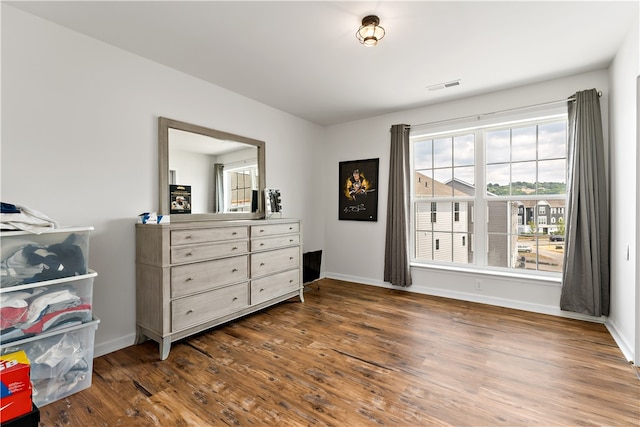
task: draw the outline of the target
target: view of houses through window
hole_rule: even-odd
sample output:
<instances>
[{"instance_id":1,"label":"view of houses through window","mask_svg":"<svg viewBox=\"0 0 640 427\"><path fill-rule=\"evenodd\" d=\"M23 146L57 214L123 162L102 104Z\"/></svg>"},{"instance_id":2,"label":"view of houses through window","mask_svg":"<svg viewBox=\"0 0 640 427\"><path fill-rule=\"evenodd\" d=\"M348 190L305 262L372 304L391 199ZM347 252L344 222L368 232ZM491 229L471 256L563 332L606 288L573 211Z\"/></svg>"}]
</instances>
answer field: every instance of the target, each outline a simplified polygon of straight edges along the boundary
<instances>
[{"instance_id":1,"label":"view of houses through window","mask_svg":"<svg viewBox=\"0 0 640 427\"><path fill-rule=\"evenodd\" d=\"M555 272L561 272L564 253L567 160L566 155L566 115L448 133L411 135L413 176L412 201L412 259L416 262L452 263L488 267Z\"/></svg>"}]
</instances>

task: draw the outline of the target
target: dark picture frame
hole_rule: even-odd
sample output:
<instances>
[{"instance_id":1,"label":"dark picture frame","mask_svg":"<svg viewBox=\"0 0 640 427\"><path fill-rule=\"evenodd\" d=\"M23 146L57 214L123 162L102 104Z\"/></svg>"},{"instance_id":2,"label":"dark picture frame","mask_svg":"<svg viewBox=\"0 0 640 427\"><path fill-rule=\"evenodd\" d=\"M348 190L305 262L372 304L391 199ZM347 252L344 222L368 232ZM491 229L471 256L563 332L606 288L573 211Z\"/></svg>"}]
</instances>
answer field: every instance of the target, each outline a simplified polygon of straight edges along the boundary
<instances>
[{"instance_id":1,"label":"dark picture frame","mask_svg":"<svg viewBox=\"0 0 640 427\"><path fill-rule=\"evenodd\" d=\"M339 163L339 220L373 221L377 221L379 158L371 159L344 161Z\"/></svg>"},{"instance_id":2,"label":"dark picture frame","mask_svg":"<svg viewBox=\"0 0 640 427\"><path fill-rule=\"evenodd\" d=\"M191 214L191 186L185 185L178 185L170 184L169 199L171 204L170 209L170 214Z\"/></svg>"}]
</instances>

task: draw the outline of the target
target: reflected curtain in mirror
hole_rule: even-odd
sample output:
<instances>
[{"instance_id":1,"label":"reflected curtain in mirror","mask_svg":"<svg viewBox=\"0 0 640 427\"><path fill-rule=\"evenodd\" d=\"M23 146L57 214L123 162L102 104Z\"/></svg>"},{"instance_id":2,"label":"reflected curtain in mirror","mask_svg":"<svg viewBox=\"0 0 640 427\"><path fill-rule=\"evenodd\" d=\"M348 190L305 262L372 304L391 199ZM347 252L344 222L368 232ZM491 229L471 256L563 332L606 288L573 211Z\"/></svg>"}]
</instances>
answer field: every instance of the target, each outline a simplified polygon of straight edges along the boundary
<instances>
[{"instance_id":1,"label":"reflected curtain in mirror","mask_svg":"<svg viewBox=\"0 0 640 427\"><path fill-rule=\"evenodd\" d=\"M410 270L410 261L408 244L409 240L409 204L410 178L409 125L400 124L391 126L391 142L389 180L385 250L384 281L389 282L393 285L405 287L410 286L412 282Z\"/></svg>"},{"instance_id":2,"label":"reflected curtain in mirror","mask_svg":"<svg viewBox=\"0 0 640 427\"><path fill-rule=\"evenodd\" d=\"M214 182L213 186L214 190L213 201L214 201L213 210L214 213L224 212L224 181L223 177L224 173L224 165L217 162L214 166L213 176Z\"/></svg>"},{"instance_id":3,"label":"reflected curtain in mirror","mask_svg":"<svg viewBox=\"0 0 640 427\"><path fill-rule=\"evenodd\" d=\"M593 89L575 93L574 100L568 102L568 144L569 148L568 169L566 237L560 306L562 310L598 316L607 316L609 312L610 287L609 266L609 219L607 185L607 175L604 163L604 145L600 106L597 90Z\"/></svg>"}]
</instances>

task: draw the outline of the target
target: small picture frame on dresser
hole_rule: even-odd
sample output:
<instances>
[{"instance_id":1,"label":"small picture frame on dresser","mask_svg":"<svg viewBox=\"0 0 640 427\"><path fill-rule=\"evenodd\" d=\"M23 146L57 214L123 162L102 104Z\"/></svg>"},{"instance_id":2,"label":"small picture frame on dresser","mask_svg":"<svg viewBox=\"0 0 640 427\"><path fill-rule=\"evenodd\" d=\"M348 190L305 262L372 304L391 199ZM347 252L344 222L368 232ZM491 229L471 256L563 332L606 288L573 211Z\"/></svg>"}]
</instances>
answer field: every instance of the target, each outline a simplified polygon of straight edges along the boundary
<instances>
[{"instance_id":1,"label":"small picture frame on dresser","mask_svg":"<svg viewBox=\"0 0 640 427\"><path fill-rule=\"evenodd\" d=\"M283 211L282 206L281 194L279 189L265 189L265 214L266 218L282 218Z\"/></svg>"},{"instance_id":2,"label":"small picture frame on dresser","mask_svg":"<svg viewBox=\"0 0 640 427\"><path fill-rule=\"evenodd\" d=\"M191 185L178 185L170 184L169 188L170 200L171 204L170 211L171 214L191 214Z\"/></svg>"}]
</instances>

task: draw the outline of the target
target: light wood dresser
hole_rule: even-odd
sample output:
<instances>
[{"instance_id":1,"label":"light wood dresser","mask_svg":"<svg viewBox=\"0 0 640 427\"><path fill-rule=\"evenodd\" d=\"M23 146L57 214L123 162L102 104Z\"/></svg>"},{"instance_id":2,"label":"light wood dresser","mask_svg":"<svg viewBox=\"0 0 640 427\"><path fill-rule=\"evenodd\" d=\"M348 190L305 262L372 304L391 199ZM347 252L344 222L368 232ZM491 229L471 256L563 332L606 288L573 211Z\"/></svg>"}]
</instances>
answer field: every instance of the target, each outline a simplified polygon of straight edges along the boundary
<instances>
[{"instance_id":1,"label":"light wood dresser","mask_svg":"<svg viewBox=\"0 0 640 427\"><path fill-rule=\"evenodd\" d=\"M161 360L167 359L172 342L297 296L303 301L301 224L299 220L283 219L268 220L182 222L160 225L136 224L136 275L137 343L149 338L159 343Z\"/></svg>"}]
</instances>

